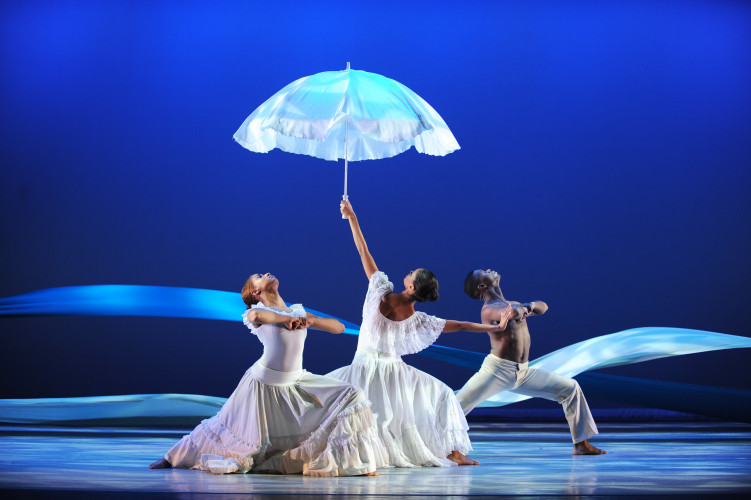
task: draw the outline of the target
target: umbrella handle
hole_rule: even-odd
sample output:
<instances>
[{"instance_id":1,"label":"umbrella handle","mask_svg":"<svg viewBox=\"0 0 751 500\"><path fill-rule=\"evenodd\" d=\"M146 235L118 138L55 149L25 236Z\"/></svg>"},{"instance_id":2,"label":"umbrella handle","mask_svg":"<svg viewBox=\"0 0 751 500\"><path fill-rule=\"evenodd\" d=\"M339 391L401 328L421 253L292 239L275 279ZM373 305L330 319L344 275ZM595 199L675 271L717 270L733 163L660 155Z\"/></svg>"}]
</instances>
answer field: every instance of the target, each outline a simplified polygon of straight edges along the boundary
<instances>
[{"instance_id":1,"label":"umbrella handle","mask_svg":"<svg viewBox=\"0 0 751 500\"><path fill-rule=\"evenodd\" d=\"M345 122L345 153L344 157L345 161L344 189L343 200L348 201L347 189L348 173L348 128L349 118L348 116ZM342 215L342 219L346 219L343 213ZM349 61L347 64L349 70Z\"/></svg>"},{"instance_id":2,"label":"umbrella handle","mask_svg":"<svg viewBox=\"0 0 751 500\"><path fill-rule=\"evenodd\" d=\"M345 161L344 192L342 198L344 201L348 201L347 186L347 172L348 170L347 159L345 155ZM343 213L342 215L342 219L346 219L345 215ZM346 142L345 144L345 153L346 151Z\"/></svg>"}]
</instances>

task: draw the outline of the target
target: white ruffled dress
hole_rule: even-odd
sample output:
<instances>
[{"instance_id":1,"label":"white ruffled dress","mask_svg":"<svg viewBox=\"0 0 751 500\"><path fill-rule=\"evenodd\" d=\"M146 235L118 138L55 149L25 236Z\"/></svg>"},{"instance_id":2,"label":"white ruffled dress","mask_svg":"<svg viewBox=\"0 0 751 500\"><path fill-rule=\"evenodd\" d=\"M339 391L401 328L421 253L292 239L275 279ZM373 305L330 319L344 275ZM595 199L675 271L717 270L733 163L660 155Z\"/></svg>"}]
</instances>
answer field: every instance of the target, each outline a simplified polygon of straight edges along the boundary
<instances>
[{"instance_id":1,"label":"white ruffled dress","mask_svg":"<svg viewBox=\"0 0 751 500\"><path fill-rule=\"evenodd\" d=\"M312 374L302 369L302 354L307 329L291 331L269 324L256 327L248 322L246 310L244 322L264 345L264 355L248 369L235 390L215 416L202 422L170 450L165 457L174 467L200 469L214 473L257 472L327 476L361 475L388 465L386 451L379 437L369 402L361 390L334 378ZM262 303L252 307L294 317L305 317L305 311L300 304L293 305L291 312L267 308Z\"/></svg>"},{"instance_id":2,"label":"white ruffled dress","mask_svg":"<svg viewBox=\"0 0 751 500\"><path fill-rule=\"evenodd\" d=\"M445 320L418 311L403 321L391 321L380 313L381 298L393 291L393 285L382 271L372 274L363 309L363 318L356 352L352 364L327 374L360 387L372 404L371 408L376 418L379 434L386 447L391 465L401 467L455 465L445 457L454 450L467 454L471 449L466 418L452 389L437 379L403 362L400 356L418 352L432 344L439 336L445 325Z\"/></svg>"}]
</instances>

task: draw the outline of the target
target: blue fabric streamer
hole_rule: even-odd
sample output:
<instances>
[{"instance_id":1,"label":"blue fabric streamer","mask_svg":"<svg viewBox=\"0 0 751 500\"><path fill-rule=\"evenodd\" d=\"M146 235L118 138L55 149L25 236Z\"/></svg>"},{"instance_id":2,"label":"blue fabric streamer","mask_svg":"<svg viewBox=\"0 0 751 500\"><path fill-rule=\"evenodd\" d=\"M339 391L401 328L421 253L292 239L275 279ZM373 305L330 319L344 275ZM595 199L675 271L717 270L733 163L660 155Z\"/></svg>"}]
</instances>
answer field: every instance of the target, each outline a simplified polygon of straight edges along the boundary
<instances>
[{"instance_id":1,"label":"blue fabric streamer","mask_svg":"<svg viewBox=\"0 0 751 500\"><path fill-rule=\"evenodd\" d=\"M180 317L240 321L245 306L238 293L204 289L127 285L94 285L45 289L0 300L0 316L77 315ZM529 366L544 369L572 378L586 371L640 362L664 357L726 349L751 347L751 338L706 331L661 327L631 329L586 340L560 349L532 361ZM144 418L158 418L203 417L213 415L225 400L207 396L166 394L106 397L0 400L0 422L39 423ZM654 407L703 414L701 405L687 403L699 393L715 402L712 416L748 421L748 410L751 405L751 391L744 391L651 381L586 373L581 377L593 390L608 395L602 387L618 388L619 401L630 404L648 404ZM419 354L475 370L482 364L485 354L433 345ZM509 392L505 392L491 397L479 406L502 406L529 398ZM360 332L358 325L336 318L345 325L345 333L356 335ZM313 314L325 317L332 316L307 308Z\"/></svg>"},{"instance_id":2,"label":"blue fabric streamer","mask_svg":"<svg viewBox=\"0 0 751 500\"><path fill-rule=\"evenodd\" d=\"M129 285L89 285L45 289L11 297L0 299L0 316L78 315L99 316L136 316L192 318L237 321L242 321L241 315L247 309L239 293L205 289L153 286ZM359 334L359 325L335 317L345 325L345 333L355 335ZM311 309L306 306L306 310L317 316L333 318L333 316Z\"/></svg>"}]
</instances>

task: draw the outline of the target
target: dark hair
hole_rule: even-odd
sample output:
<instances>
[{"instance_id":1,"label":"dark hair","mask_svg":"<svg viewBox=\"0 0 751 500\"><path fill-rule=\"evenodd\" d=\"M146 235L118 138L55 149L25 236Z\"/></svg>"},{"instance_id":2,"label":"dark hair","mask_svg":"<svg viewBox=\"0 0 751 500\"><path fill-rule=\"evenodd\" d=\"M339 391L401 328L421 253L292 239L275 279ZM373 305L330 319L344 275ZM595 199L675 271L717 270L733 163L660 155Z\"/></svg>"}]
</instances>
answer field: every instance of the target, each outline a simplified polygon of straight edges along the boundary
<instances>
[{"instance_id":1,"label":"dark hair","mask_svg":"<svg viewBox=\"0 0 751 500\"><path fill-rule=\"evenodd\" d=\"M252 295L253 288L252 284L253 274L246 281L241 292L243 301L246 305L249 310L253 304L254 305L260 301Z\"/></svg>"},{"instance_id":2,"label":"dark hair","mask_svg":"<svg viewBox=\"0 0 751 500\"><path fill-rule=\"evenodd\" d=\"M480 282L477 276L477 269L469 272L465 279L464 284L464 290L466 294L470 297L474 299L478 299L482 298L482 294L477 286Z\"/></svg>"},{"instance_id":3,"label":"dark hair","mask_svg":"<svg viewBox=\"0 0 751 500\"><path fill-rule=\"evenodd\" d=\"M434 301L438 300L439 296L438 289L439 287L437 278L432 272L426 269L421 269L415 273L414 280L415 292L411 295L417 302Z\"/></svg>"}]
</instances>

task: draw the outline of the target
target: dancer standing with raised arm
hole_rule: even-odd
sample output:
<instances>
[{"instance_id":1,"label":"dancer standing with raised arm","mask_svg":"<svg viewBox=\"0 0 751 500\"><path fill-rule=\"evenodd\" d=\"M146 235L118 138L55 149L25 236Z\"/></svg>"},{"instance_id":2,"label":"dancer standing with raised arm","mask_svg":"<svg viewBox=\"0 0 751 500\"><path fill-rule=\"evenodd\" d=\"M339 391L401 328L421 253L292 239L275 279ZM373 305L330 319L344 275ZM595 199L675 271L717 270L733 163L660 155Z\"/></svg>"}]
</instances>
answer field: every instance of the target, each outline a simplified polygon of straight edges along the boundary
<instances>
[{"instance_id":1,"label":"dancer standing with raised arm","mask_svg":"<svg viewBox=\"0 0 751 500\"><path fill-rule=\"evenodd\" d=\"M366 395L372 402L380 437L386 446L391 465L399 467L458 465L474 465L479 463L464 456L471 449L466 419L453 391L444 383L402 361L401 356L418 352L432 344L442 332L465 331L485 332L496 327L475 323L446 320L415 311L414 302L435 301L438 297L438 283L433 273L425 269L412 270L404 279L404 292L394 293L392 284L384 273L379 271L369 251L352 207L348 201L342 201L340 208L342 213L349 221L355 243L369 281L369 285L363 309L363 319L353 363L328 374L363 388Z\"/></svg>"},{"instance_id":2,"label":"dancer standing with raised arm","mask_svg":"<svg viewBox=\"0 0 751 500\"><path fill-rule=\"evenodd\" d=\"M584 396L577 382L548 371L528 367L531 338L525 317L544 314L549 307L543 301L536 301L525 304L505 299L499 286L500 274L490 270L476 270L469 273L465 280L465 291L471 298L484 300L481 315L483 323L499 326L500 331L490 332L491 352L485 359L479 372L473 375L457 395L465 414L489 397L506 390L525 395L558 401L562 406L571 431L575 455L597 455L607 453L586 441L596 435L598 431Z\"/></svg>"},{"instance_id":3,"label":"dancer standing with raised arm","mask_svg":"<svg viewBox=\"0 0 751 500\"><path fill-rule=\"evenodd\" d=\"M335 333L344 332L344 325L336 319L318 317L306 312L300 303L288 307L278 292L279 282L272 274L252 274L243 287L242 296L248 308L243 315L244 324L264 343L263 355L245 374L234 392L214 417L205 420L167 452L165 458L151 464L150 468L180 467L206 470L213 473L244 472L270 472L316 476L376 475L375 468L387 465L386 451L378 436L369 402L361 390L337 379L312 374L302 369L302 354L308 327Z\"/></svg>"}]
</instances>

